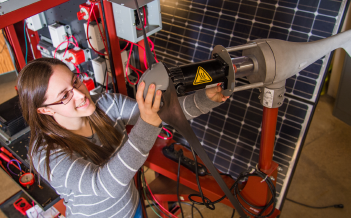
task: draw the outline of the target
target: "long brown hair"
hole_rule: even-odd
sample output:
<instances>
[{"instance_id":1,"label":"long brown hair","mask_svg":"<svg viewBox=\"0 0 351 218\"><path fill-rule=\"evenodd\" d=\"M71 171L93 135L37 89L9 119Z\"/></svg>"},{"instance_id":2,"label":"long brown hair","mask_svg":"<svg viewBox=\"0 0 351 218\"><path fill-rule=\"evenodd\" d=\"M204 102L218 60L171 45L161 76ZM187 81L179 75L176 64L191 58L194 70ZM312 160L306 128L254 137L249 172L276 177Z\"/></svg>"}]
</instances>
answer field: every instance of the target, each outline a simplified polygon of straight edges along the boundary
<instances>
[{"instance_id":1,"label":"long brown hair","mask_svg":"<svg viewBox=\"0 0 351 218\"><path fill-rule=\"evenodd\" d=\"M97 107L93 114L88 117L86 117L97 134L103 146L97 146L82 136L77 135L58 124L52 116L37 113L37 109L42 106L46 99L45 95L48 87L49 80L53 72L53 66L60 65L67 67L64 63L57 59L49 58L41 58L33 61L26 65L21 71L18 76L17 85L19 96L19 100L24 118L30 127L31 131L29 150L29 156L31 167L35 169L33 165L33 154L45 154L46 158L46 165L48 179L50 179L50 168L49 163L50 159L50 155L53 150L60 149L71 157L73 153L77 153L85 158L89 158L94 164L103 165L120 144L122 136L113 126L112 121L103 111Z\"/></svg>"}]
</instances>

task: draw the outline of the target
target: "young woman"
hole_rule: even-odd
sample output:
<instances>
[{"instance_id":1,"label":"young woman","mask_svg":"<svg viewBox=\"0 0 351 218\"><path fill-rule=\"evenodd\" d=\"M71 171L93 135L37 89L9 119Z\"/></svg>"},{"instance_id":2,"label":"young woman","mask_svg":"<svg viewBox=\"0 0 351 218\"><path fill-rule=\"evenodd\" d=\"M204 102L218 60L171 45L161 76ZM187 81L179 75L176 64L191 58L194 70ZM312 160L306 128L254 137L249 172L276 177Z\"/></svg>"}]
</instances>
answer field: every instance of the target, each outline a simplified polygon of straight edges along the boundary
<instances>
[{"instance_id":1,"label":"young woman","mask_svg":"<svg viewBox=\"0 0 351 218\"><path fill-rule=\"evenodd\" d=\"M161 97L161 90L156 91L156 96L153 105L152 100L155 90L155 85L150 85L146 98L143 97L144 83L140 84L135 100L120 94L103 94L95 96L90 96L79 75L72 73L64 63L56 59L42 58L31 62L23 68L19 75L17 84L23 115L31 129L31 135L29 153L31 165L42 177L48 181L64 201L67 208L66 217L134 217L140 209L140 199L132 179L136 172L144 163L161 129L161 120L157 113L159 109ZM223 96L219 87L199 91L192 95L179 98L183 110L187 118L191 119L207 112L228 98ZM135 125L127 136L125 125Z\"/></svg>"}]
</instances>

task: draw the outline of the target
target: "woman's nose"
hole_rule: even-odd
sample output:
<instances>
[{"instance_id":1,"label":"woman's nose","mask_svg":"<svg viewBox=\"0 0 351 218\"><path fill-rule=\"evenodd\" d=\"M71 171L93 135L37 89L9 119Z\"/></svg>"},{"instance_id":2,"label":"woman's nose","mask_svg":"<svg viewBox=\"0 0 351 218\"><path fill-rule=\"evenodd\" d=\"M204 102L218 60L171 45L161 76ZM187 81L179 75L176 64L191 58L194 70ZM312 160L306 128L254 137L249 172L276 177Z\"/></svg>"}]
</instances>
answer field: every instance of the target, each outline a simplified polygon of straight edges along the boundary
<instances>
[{"instance_id":1,"label":"woman's nose","mask_svg":"<svg viewBox=\"0 0 351 218\"><path fill-rule=\"evenodd\" d=\"M80 89L78 89L74 88L73 90L74 94L74 98L76 99L80 99L85 97L85 96L84 92ZM80 85L82 86L85 84Z\"/></svg>"}]
</instances>

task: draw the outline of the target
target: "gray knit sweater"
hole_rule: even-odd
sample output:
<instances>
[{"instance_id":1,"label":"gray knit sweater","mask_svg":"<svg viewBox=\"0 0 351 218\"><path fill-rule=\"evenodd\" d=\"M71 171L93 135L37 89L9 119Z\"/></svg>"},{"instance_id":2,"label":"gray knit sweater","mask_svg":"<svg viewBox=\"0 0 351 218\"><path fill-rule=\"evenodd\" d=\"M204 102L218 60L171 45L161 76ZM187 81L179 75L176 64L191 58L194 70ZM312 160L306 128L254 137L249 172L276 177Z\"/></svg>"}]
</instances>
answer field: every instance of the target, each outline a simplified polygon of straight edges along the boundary
<instances>
[{"instance_id":1,"label":"gray knit sweater","mask_svg":"<svg viewBox=\"0 0 351 218\"><path fill-rule=\"evenodd\" d=\"M100 217L104 218L109 217L134 217L139 201L139 196L134 184L133 179L136 172L144 163L161 129L144 122L140 117L138 106L135 100L120 94L105 94L92 97L97 106L103 110L111 119L114 123L114 127L123 134L122 146L118 148L107 163L102 167L96 165L77 154L71 158L59 150L53 151L50 157L50 166L51 170L50 179L50 184L63 199L67 209L66 214L67 217ZM210 109L219 105L220 103L214 102L207 98L204 90L200 90L194 94L179 98L180 103L187 119L191 119L204 113L208 113ZM49 180L44 166L45 162L45 155L35 154L33 162L36 169L44 179ZM95 133L92 142L98 145L102 145ZM127 136L125 125L135 125Z\"/></svg>"}]
</instances>

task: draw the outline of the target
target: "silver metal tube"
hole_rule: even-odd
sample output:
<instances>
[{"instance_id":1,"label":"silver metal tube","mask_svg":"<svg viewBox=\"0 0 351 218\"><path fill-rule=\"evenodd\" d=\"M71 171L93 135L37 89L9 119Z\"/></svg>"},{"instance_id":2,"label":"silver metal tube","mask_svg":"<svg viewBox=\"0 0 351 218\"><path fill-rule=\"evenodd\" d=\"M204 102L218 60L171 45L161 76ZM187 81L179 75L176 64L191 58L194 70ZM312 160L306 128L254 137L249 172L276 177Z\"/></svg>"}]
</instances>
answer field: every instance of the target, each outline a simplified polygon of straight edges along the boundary
<instances>
[{"instance_id":1,"label":"silver metal tube","mask_svg":"<svg viewBox=\"0 0 351 218\"><path fill-rule=\"evenodd\" d=\"M251 58L244 56L237 58L232 58L232 63L235 69L235 78L240 78L251 75L254 71L254 63Z\"/></svg>"},{"instance_id":2,"label":"silver metal tube","mask_svg":"<svg viewBox=\"0 0 351 218\"><path fill-rule=\"evenodd\" d=\"M248 85L239 86L234 88L234 92L245 90L255 88L261 87L265 84L262 82L258 82L260 83L246 84Z\"/></svg>"},{"instance_id":3,"label":"silver metal tube","mask_svg":"<svg viewBox=\"0 0 351 218\"><path fill-rule=\"evenodd\" d=\"M241 50L252 48L257 46L256 42L251 42L253 43L250 43L242 45L230 47L226 48L227 52L231 52Z\"/></svg>"}]
</instances>

